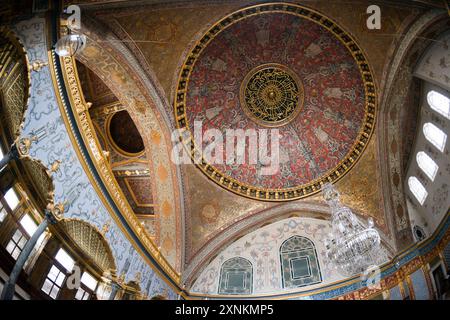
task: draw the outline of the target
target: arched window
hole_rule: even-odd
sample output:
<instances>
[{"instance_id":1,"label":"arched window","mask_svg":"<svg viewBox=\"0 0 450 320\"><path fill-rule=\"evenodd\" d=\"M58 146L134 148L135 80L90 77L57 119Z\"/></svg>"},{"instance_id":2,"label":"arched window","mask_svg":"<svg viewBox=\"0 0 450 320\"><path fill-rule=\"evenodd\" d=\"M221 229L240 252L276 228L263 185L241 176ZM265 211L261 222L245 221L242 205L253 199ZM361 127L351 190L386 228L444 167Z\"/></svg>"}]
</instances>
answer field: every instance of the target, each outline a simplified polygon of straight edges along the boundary
<instances>
[{"instance_id":1,"label":"arched window","mask_svg":"<svg viewBox=\"0 0 450 320\"><path fill-rule=\"evenodd\" d=\"M428 193L425 188L419 180L415 177L410 177L408 180L409 189L414 195L420 204L423 205L424 202L428 195Z\"/></svg>"},{"instance_id":2,"label":"arched window","mask_svg":"<svg viewBox=\"0 0 450 320\"><path fill-rule=\"evenodd\" d=\"M447 138L447 136L443 131L433 124L431 123L425 123L423 129L424 134L426 138L429 142L430 142L438 149L442 152L444 151L445 146Z\"/></svg>"},{"instance_id":3,"label":"arched window","mask_svg":"<svg viewBox=\"0 0 450 320\"><path fill-rule=\"evenodd\" d=\"M431 181L435 181L434 180L439 168L435 161L424 152L420 151L419 153L418 151L416 158L418 165L425 174L429 177Z\"/></svg>"},{"instance_id":4,"label":"arched window","mask_svg":"<svg viewBox=\"0 0 450 320\"><path fill-rule=\"evenodd\" d=\"M315 247L312 241L304 237L294 236L285 241L280 248L281 269L283 286L285 288L293 288L320 283L322 280L319 264Z\"/></svg>"},{"instance_id":5,"label":"arched window","mask_svg":"<svg viewBox=\"0 0 450 320\"><path fill-rule=\"evenodd\" d=\"M219 287L219 294L252 294L252 289L253 283L252 274L253 270L251 262L244 258L240 257L234 257L224 262L221 269Z\"/></svg>"},{"instance_id":6,"label":"arched window","mask_svg":"<svg viewBox=\"0 0 450 320\"><path fill-rule=\"evenodd\" d=\"M427 101L431 108L440 114L448 119L450 119L450 99L447 97L433 90L427 94Z\"/></svg>"}]
</instances>

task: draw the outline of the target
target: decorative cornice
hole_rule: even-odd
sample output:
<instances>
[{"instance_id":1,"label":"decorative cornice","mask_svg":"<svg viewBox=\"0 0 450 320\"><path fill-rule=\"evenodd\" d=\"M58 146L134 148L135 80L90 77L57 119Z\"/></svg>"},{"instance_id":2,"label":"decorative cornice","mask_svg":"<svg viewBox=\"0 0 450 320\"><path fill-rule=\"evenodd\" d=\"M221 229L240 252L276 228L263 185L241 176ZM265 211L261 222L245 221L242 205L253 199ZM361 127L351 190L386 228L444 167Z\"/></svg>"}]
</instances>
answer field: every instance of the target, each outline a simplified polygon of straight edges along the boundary
<instances>
[{"instance_id":1,"label":"decorative cornice","mask_svg":"<svg viewBox=\"0 0 450 320\"><path fill-rule=\"evenodd\" d=\"M179 283L179 275L170 265L160 253L158 249L137 218L125 198L120 188L117 184L113 173L109 167L107 159L105 159L102 149L95 134L87 107L85 102L77 75L75 61L72 57L64 57L60 60L69 99L81 134L88 151L92 157L95 166L103 182L108 189L116 205L132 230L139 238L155 260L167 274L171 278L177 283Z\"/></svg>"}]
</instances>

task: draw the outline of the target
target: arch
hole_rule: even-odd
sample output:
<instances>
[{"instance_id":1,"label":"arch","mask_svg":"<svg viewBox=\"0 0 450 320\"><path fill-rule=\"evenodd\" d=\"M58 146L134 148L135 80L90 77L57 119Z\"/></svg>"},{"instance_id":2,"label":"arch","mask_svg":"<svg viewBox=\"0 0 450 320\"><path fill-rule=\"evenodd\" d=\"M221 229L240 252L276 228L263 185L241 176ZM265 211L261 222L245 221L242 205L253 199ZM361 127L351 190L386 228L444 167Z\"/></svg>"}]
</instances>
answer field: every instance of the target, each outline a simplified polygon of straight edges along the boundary
<instances>
[{"instance_id":1,"label":"arch","mask_svg":"<svg viewBox=\"0 0 450 320\"><path fill-rule=\"evenodd\" d=\"M322 282L322 277L319 263L314 243L308 238L300 236L293 236L284 241L280 247L280 258L281 266L282 284L283 288L296 288L316 284Z\"/></svg>"},{"instance_id":2,"label":"arch","mask_svg":"<svg viewBox=\"0 0 450 320\"><path fill-rule=\"evenodd\" d=\"M41 160L25 156L19 159L18 164L19 172L23 178L23 183L22 187L24 187L28 197L33 198L36 202L37 207L43 212L49 203L53 203L54 199L55 185L52 177L49 171Z\"/></svg>"},{"instance_id":3,"label":"arch","mask_svg":"<svg viewBox=\"0 0 450 320\"><path fill-rule=\"evenodd\" d=\"M388 54L392 57L390 63L384 68L380 85L382 96L380 97L379 118L377 122L377 139L378 151L377 155L380 166L380 171L387 173L381 175L383 198L382 204L389 220L391 235L395 242L396 251L408 247L413 239L405 195L404 184L399 182L407 179L402 168L402 155L399 138L401 134L399 124L402 110L410 97L409 90L413 77L415 66L432 41L423 41L423 39L433 39L444 30L448 16L443 10L429 10L421 14L415 14L406 19L399 30L404 36L398 41L393 42Z\"/></svg>"},{"instance_id":4,"label":"arch","mask_svg":"<svg viewBox=\"0 0 450 320\"><path fill-rule=\"evenodd\" d=\"M428 193L425 188L419 180L414 176L413 176L408 179L408 185L411 192L415 197L420 204L423 205L428 195Z\"/></svg>"},{"instance_id":5,"label":"arch","mask_svg":"<svg viewBox=\"0 0 450 320\"><path fill-rule=\"evenodd\" d=\"M425 136L426 139L435 147L440 151L442 152L444 151L447 139L447 135L439 128L437 126L430 122L424 124L423 128L423 132Z\"/></svg>"},{"instance_id":6,"label":"arch","mask_svg":"<svg viewBox=\"0 0 450 320\"><path fill-rule=\"evenodd\" d=\"M324 220L328 220L330 215L330 209L328 204L303 201L304 202L297 202L285 203L252 213L248 218L236 221L227 226L222 230L197 253L184 270L182 276L182 282L185 287L190 287L195 283L195 279L201 274L216 255L242 236L258 229L267 224L282 220L293 214L302 217L306 217ZM387 235L381 233L383 244L391 254L395 251ZM354 210L360 216L364 215L357 210Z\"/></svg>"},{"instance_id":7,"label":"arch","mask_svg":"<svg viewBox=\"0 0 450 320\"><path fill-rule=\"evenodd\" d=\"M235 257L225 261L222 265L220 273L219 287L218 294L251 294L253 285L253 267L250 261L244 258L240 257Z\"/></svg>"},{"instance_id":8,"label":"arch","mask_svg":"<svg viewBox=\"0 0 450 320\"><path fill-rule=\"evenodd\" d=\"M114 257L109 245L102 233L97 230L94 226L84 221L77 219L62 219L58 225L59 229L60 227L64 235L68 236L70 240L76 244L82 252L88 256L92 262L103 271L116 271L116 265Z\"/></svg>"},{"instance_id":9,"label":"arch","mask_svg":"<svg viewBox=\"0 0 450 320\"><path fill-rule=\"evenodd\" d=\"M435 181L434 180L439 169L439 167L433 159L424 152L422 151L421 151L417 153L416 158L418 165L425 174L429 177L431 181Z\"/></svg>"}]
</instances>

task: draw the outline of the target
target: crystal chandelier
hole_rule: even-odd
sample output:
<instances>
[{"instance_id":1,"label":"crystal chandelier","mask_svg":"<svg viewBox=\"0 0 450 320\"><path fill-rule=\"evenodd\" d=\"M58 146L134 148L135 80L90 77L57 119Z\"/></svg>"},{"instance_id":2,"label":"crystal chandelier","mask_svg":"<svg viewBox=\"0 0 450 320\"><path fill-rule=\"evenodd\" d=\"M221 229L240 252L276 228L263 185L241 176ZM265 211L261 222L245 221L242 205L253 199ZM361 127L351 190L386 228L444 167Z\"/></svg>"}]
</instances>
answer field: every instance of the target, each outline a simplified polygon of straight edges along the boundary
<instances>
[{"instance_id":1,"label":"crystal chandelier","mask_svg":"<svg viewBox=\"0 0 450 320\"><path fill-rule=\"evenodd\" d=\"M55 52L60 56L64 57L69 56L73 56L77 53L81 52L84 48L86 44L86 37L81 34L73 34L73 33L64 36L58 40L55 46Z\"/></svg>"},{"instance_id":2,"label":"crystal chandelier","mask_svg":"<svg viewBox=\"0 0 450 320\"><path fill-rule=\"evenodd\" d=\"M323 196L325 200L331 208L331 216L332 231L329 235L329 238L325 240L326 252L327 256L340 274L349 277L361 273L379 264L381 259L385 256L381 249L379 233L373 227L374 223L372 218L368 218L368 226L366 227L360 222L349 208L342 205L339 200L339 194L332 184L327 183L322 187Z\"/></svg>"}]
</instances>

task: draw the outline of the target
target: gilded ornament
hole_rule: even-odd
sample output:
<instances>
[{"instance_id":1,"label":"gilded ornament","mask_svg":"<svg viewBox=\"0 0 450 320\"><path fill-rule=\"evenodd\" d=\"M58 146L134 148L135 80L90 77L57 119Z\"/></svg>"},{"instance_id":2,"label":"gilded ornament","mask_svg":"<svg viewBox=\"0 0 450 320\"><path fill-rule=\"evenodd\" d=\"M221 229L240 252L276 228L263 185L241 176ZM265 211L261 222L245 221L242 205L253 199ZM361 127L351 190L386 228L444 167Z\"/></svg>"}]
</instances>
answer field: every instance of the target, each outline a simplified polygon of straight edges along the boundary
<instances>
[{"instance_id":1,"label":"gilded ornament","mask_svg":"<svg viewBox=\"0 0 450 320\"><path fill-rule=\"evenodd\" d=\"M240 100L242 108L249 118L262 126L277 127L285 125L294 119L301 110L304 98L303 87L299 79L295 73L287 67L277 64L265 64L250 71L244 79L241 85L240 94Z\"/></svg>"},{"instance_id":2,"label":"gilded ornament","mask_svg":"<svg viewBox=\"0 0 450 320\"><path fill-rule=\"evenodd\" d=\"M28 157L32 143L38 140L39 139L35 136L34 136L30 138L26 137L18 139L16 143L16 147L20 158L24 157Z\"/></svg>"},{"instance_id":3,"label":"gilded ornament","mask_svg":"<svg viewBox=\"0 0 450 320\"><path fill-rule=\"evenodd\" d=\"M61 162L62 163L60 160L55 160L51 165L50 170L51 173L55 173L59 170L60 166Z\"/></svg>"},{"instance_id":4,"label":"gilded ornament","mask_svg":"<svg viewBox=\"0 0 450 320\"><path fill-rule=\"evenodd\" d=\"M30 67L33 71L38 72L44 67L48 65L48 62L45 62L41 60L36 60L31 63Z\"/></svg>"}]
</instances>

